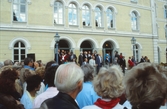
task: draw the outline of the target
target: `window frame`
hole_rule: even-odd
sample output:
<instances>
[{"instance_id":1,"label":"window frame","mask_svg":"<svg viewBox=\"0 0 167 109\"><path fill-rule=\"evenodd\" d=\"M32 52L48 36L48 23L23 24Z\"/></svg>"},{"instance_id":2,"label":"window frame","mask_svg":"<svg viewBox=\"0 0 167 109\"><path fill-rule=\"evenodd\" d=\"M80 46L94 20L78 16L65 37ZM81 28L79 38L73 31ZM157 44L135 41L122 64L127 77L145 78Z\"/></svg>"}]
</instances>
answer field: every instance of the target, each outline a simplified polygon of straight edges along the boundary
<instances>
[{"instance_id":1,"label":"window frame","mask_svg":"<svg viewBox=\"0 0 167 109\"><path fill-rule=\"evenodd\" d=\"M106 11L107 22L107 26L108 28L114 28L115 28L115 12L113 8L112 7L108 7ZM113 23L112 26L113 27L111 27L111 23L110 21L109 23L108 19L108 13L109 15L108 10L110 9L111 10L112 18L113 21L112 22ZM109 24L110 23L110 27L108 26L108 22Z\"/></svg>"},{"instance_id":2,"label":"window frame","mask_svg":"<svg viewBox=\"0 0 167 109\"><path fill-rule=\"evenodd\" d=\"M25 42L19 41L15 42L15 43L13 46L13 61L16 62L16 61L19 62L24 61L25 58L27 53L26 52L26 44L23 43ZM18 54L15 54L15 50L18 50ZM24 54L21 53L21 50L24 50ZM15 59L15 56L18 56L18 60ZM18 47L15 47L15 44L19 44L18 45ZM24 44L24 47L21 47L21 44ZM24 58L21 57L24 56Z\"/></svg>"},{"instance_id":3,"label":"window frame","mask_svg":"<svg viewBox=\"0 0 167 109\"><path fill-rule=\"evenodd\" d=\"M25 3L21 3L21 0L18 0L18 2L16 3L14 1L12 2L12 22L21 22L21 23L27 22L27 0L24 0L25 1ZM20 21L20 20L14 20L14 16L18 19L21 19L21 14L22 14L22 12L21 12L21 6L24 6L24 9L25 9L25 13L23 13L23 14L25 14L25 21ZM17 11L18 11L18 14L19 15L18 18L16 17L16 12L15 12L16 9L14 9L14 5L17 6L18 9ZM15 12L15 13L14 12ZM15 14L15 15L14 15Z\"/></svg>"},{"instance_id":4,"label":"window frame","mask_svg":"<svg viewBox=\"0 0 167 109\"><path fill-rule=\"evenodd\" d=\"M68 9L68 23L69 25L77 26L78 24L78 13L79 15L78 10L78 5L76 3L72 2L70 3L69 2ZM76 9L76 25L75 23L74 25L72 21L70 25L70 19L69 20L70 16L69 18L70 10L71 9L73 11L71 12L75 12ZM71 4L73 4L76 8L71 7L73 8L71 8L70 5ZM72 18L74 14L72 13ZM74 21L75 19L71 19ZM74 9L75 9L75 10L74 11Z\"/></svg>"},{"instance_id":5,"label":"window frame","mask_svg":"<svg viewBox=\"0 0 167 109\"><path fill-rule=\"evenodd\" d=\"M54 21L53 21L55 25L64 25L64 6L63 2L59 1L54 1L53 8L53 17ZM54 15L55 15L55 3L58 2L59 4L56 4L58 8L56 9L61 8L62 8L62 13L59 13L59 11L57 11L57 16L58 22L60 21L58 20L62 19L62 23L57 23L55 22L56 20L54 19L56 19ZM62 14L62 16L61 17L63 18L60 18L60 16L58 15ZM60 5L61 3L62 7L60 7Z\"/></svg>"},{"instance_id":6,"label":"window frame","mask_svg":"<svg viewBox=\"0 0 167 109\"><path fill-rule=\"evenodd\" d=\"M86 26L91 26L92 25L91 20L91 9L90 5L86 4L83 4L82 9L82 23L84 23L83 18L84 18L83 15L83 11L87 11L84 13L89 12L89 23L88 25L85 21L85 25L83 24L81 25ZM89 8L87 9L83 9L84 6L87 6ZM85 14L85 16L86 16L86 15Z\"/></svg>"},{"instance_id":7,"label":"window frame","mask_svg":"<svg viewBox=\"0 0 167 109\"><path fill-rule=\"evenodd\" d=\"M130 18L131 22L131 27L132 31L139 31L139 16L138 12L134 11L132 11L131 14L131 20ZM134 23L132 19L134 18L133 15L134 13L136 21L136 25L135 28L137 29L134 29L134 24L132 23Z\"/></svg>"},{"instance_id":8,"label":"window frame","mask_svg":"<svg viewBox=\"0 0 167 109\"><path fill-rule=\"evenodd\" d=\"M164 18L167 19L167 5L164 5Z\"/></svg>"},{"instance_id":9,"label":"window frame","mask_svg":"<svg viewBox=\"0 0 167 109\"><path fill-rule=\"evenodd\" d=\"M103 16L102 18L103 14L103 8L102 10L101 6L96 6L95 9L95 14L94 12L95 16L95 27L97 28L99 28L103 27L103 21L102 23L103 19ZM97 15L100 14L101 19L100 22L101 24L100 27L98 21L97 22L98 25L96 25L96 19L97 21L96 16L97 18L96 13ZM96 8L99 8L100 11L97 11Z\"/></svg>"}]
</instances>

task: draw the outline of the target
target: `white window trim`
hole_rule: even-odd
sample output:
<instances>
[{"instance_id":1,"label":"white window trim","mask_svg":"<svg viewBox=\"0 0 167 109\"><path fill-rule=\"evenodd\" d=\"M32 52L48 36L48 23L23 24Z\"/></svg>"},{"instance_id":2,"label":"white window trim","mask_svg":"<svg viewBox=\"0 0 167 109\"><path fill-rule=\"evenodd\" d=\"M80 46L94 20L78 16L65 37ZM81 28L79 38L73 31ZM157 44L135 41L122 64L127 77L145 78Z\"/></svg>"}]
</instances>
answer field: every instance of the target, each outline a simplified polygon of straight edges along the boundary
<instances>
[{"instance_id":1,"label":"white window trim","mask_svg":"<svg viewBox=\"0 0 167 109\"><path fill-rule=\"evenodd\" d=\"M131 22L132 12L135 12L137 15L137 29L136 30L132 29L132 28L131 26L132 31L137 32L141 31L140 30L140 14L136 9L132 9L129 14L130 18L130 24Z\"/></svg>"},{"instance_id":2,"label":"white window trim","mask_svg":"<svg viewBox=\"0 0 167 109\"><path fill-rule=\"evenodd\" d=\"M11 14L12 18L11 16L11 22L16 23L20 23L18 24L22 23L23 23L23 24L28 22L28 5L27 4L31 5L30 4L32 3L31 0L24 0L28 2L25 3L25 8L26 6L25 10L26 8L25 14L26 20L24 22L16 21L13 20L13 3L14 5L13 0L7 0L12 3L11 6Z\"/></svg>"},{"instance_id":3,"label":"white window trim","mask_svg":"<svg viewBox=\"0 0 167 109\"><path fill-rule=\"evenodd\" d=\"M25 54L24 54L26 58L26 47L22 47L20 45L22 42L24 45L25 46L25 45L22 41L18 41L15 43L19 43L19 47L13 47L13 61L15 61L14 58L15 57L14 50L18 50L19 51L18 54L18 61L21 62L21 57L22 53L21 55L21 50L25 50Z\"/></svg>"},{"instance_id":4,"label":"white window trim","mask_svg":"<svg viewBox=\"0 0 167 109\"><path fill-rule=\"evenodd\" d=\"M56 0L54 0L53 5L50 6L53 6L53 18L52 22L53 20L53 25L57 25L64 26L65 20L65 16L64 18L65 14L65 6L64 1ZM62 3L63 13L62 12L63 17L62 19L64 21L62 23L64 24L55 24L54 21L55 20L54 17L54 2L56 2L57 1Z\"/></svg>"},{"instance_id":5,"label":"white window trim","mask_svg":"<svg viewBox=\"0 0 167 109\"><path fill-rule=\"evenodd\" d=\"M89 13L90 20L89 18L90 22L90 25L88 26L81 24L85 27L85 26L88 27L92 26L92 21L91 20L92 16L91 18L92 14L91 9L91 5L87 3L86 3L84 4L83 4L81 8L81 9L83 14L83 10L82 7L85 5L89 7L89 11L90 15ZM83 24L83 15L82 17L82 22Z\"/></svg>"},{"instance_id":6,"label":"white window trim","mask_svg":"<svg viewBox=\"0 0 167 109\"><path fill-rule=\"evenodd\" d=\"M104 26L104 15L103 17L104 13L103 9L104 9L101 5L97 5L94 9L94 13L95 11L94 16L94 17L97 17L95 15L96 11L96 7L99 7L101 11L101 26L99 27L100 26L96 27L96 23L95 20L96 22L96 18L95 19L94 23L95 22L95 27L98 28L103 28Z\"/></svg>"},{"instance_id":7,"label":"white window trim","mask_svg":"<svg viewBox=\"0 0 167 109\"><path fill-rule=\"evenodd\" d=\"M167 7L167 4L164 4L163 9L163 14L165 10L165 5ZM166 18L167 20L167 14L165 19L165 15L163 15L165 20ZM167 8L166 9L167 12Z\"/></svg>"},{"instance_id":8,"label":"white window trim","mask_svg":"<svg viewBox=\"0 0 167 109\"><path fill-rule=\"evenodd\" d=\"M79 26L79 17L80 13L79 12L79 6L77 2L69 2L68 7L68 25L70 26L72 24L69 24L69 8L70 10L69 5L71 4L75 4L77 13L77 24L75 25Z\"/></svg>"},{"instance_id":9,"label":"white window trim","mask_svg":"<svg viewBox=\"0 0 167 109\"><path fill-rule=\"evenodd\" d=\"M14 44L19 41L23 42L25 46L25 53L27 54L29 49L31 49L31 46L28 40L24 38L18 37L13 39L12 39L10 43L9 44L9 49L12 50L12 60L14 60L14 56L13 58L14 54L13 50L14 48Z\"/></svg>"},{"instance_id":10,"label":"white window trim","mask_svg":"<svg viewBox=\"0 0 167 109\"><path fill-rule=\"evenodd\" d=\"M138 58L139 60L138 60L140 62L141 55L142 53L141 52L142 52L142 45L140 43L136 42L136 44L134 44L138 46ZM131 49L133 53L133 45L131 45ZM136 55L136 49L135 49L135 60L137 55ZM136 61L136 60L135 61Z\"/></svg>"},{"instance_id":11,"label":"white window trim","mask_svg":"<svg viewBox=\"0 0 167 109\"><path fill-rule=\"evenodd\" d=\"M107 28L110 29L116 29L116 16L118 13L117 9L113 6L112 5L108 5L110 6L107 6L106 10L105 8L107 14L107 9L110 8L113 10L113 22L114 20L113 24L113 28Z\"/></svg>"}]
</instances>

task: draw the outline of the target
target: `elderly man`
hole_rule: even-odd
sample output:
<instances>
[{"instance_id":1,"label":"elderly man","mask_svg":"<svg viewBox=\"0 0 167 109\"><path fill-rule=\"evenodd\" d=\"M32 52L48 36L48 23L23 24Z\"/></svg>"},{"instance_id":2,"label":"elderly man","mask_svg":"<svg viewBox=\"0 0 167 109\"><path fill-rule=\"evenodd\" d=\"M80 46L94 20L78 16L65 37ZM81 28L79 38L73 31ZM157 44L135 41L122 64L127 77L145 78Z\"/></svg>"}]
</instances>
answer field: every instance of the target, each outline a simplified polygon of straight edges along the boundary
<instances>
[{"instance_id":1,"label":"elderly man","mask_svg":"<svg viewBox=\"0 0 167 109\"><path fill-rule=\"evenodd\" d=\"M64 64L60 65L56 72L54 83L57 88L59 91L59 92L55 97L48 99L45 101L43 103L41 107L44 105L49 109L79 109L79 107L76 102L75 99L78 94L82 89L83 80L84 74L81 68L74 63L66 63L68 64Z\"/></svg>"}]
</instances>

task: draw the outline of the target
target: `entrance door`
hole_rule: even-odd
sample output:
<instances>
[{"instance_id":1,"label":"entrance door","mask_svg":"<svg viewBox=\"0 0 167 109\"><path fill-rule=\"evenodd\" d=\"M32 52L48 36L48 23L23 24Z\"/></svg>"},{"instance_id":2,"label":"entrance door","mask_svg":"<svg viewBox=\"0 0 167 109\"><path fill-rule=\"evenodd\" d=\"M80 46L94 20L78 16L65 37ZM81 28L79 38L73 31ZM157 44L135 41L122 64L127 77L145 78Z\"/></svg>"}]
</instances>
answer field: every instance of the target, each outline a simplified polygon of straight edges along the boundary
<instances>
[{"instance_id":1,"label":"entrance door","mask_svg":"<svg viewBox=\"0 0 167 109\"><path fill-rule=\"evenodd\" d=\"M92 54L93 50L93 48L91 42L87 40L83 42L82 43L80 47L80 51L84 51L82 52L87 51L88 52L89 50Z\"/></svg>"},{"instance_id":2,"label":"entrance door","mask_svg":"<svg viewBox=\"0 0 167 109\"><path fill-rule=\"evenodd\" d=\"M71 48L69 42L66 40L60 40L59 45L60 52L63 50L67 52L70 51Z\"/></svg>"},{"instance_id":3,"label":"entrance door","mask_svg":"<svg viewBox=\"0 0 167 109\"><path fill-rule=\"evenodd\" d=\"M107 64L106 60L107 56L109 59L109 63L112 63L113 57L112 59L113 55L112 57L113 52L113 48L114 48L111 42L110 41L106 41L103 45L103 52L102 50L103 54L103 59L104 65Z\"/></svg>"}]
</instances>

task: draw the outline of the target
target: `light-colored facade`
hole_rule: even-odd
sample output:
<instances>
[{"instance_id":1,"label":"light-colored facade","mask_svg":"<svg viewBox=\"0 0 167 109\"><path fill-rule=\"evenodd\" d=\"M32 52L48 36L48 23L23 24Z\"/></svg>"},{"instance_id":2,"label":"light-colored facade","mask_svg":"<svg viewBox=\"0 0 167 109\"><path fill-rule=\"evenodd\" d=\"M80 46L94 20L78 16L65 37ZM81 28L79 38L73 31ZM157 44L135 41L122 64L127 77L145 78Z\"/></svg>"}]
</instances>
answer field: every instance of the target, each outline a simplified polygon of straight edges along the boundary
<instances>
[{"instance_id":1,"label":"light-colored facade","mask_svg":"<svg viewBox=\"0 0 167 109\"><path fill-rule=\"evenodd\" d=\"M11 59L14 61L21 60L29 54L31 53L35 53L36 60L41 60L44 62L46 62L54 59L54 50L55 44L54 37L57 31L60 36L60 42L59 44L61 49L73 50L76 55L78 56L81 50L97 50L100 54L104 55L107 50L111 53L113 58L115 50L124 55L128 61L128 57L133 55L133 47L131 43L132 36L137 40L135 47L135 57L140 61L141 56L148 56L151 62L159 63L160 62L166 62L166 47L165 30L167 22L164 16L165 8L163 7L167 4L165 0L57 0L24 0L4 0L0 0L0 61L3 61L7 59Z\"/></svg>"}]
</instances>

